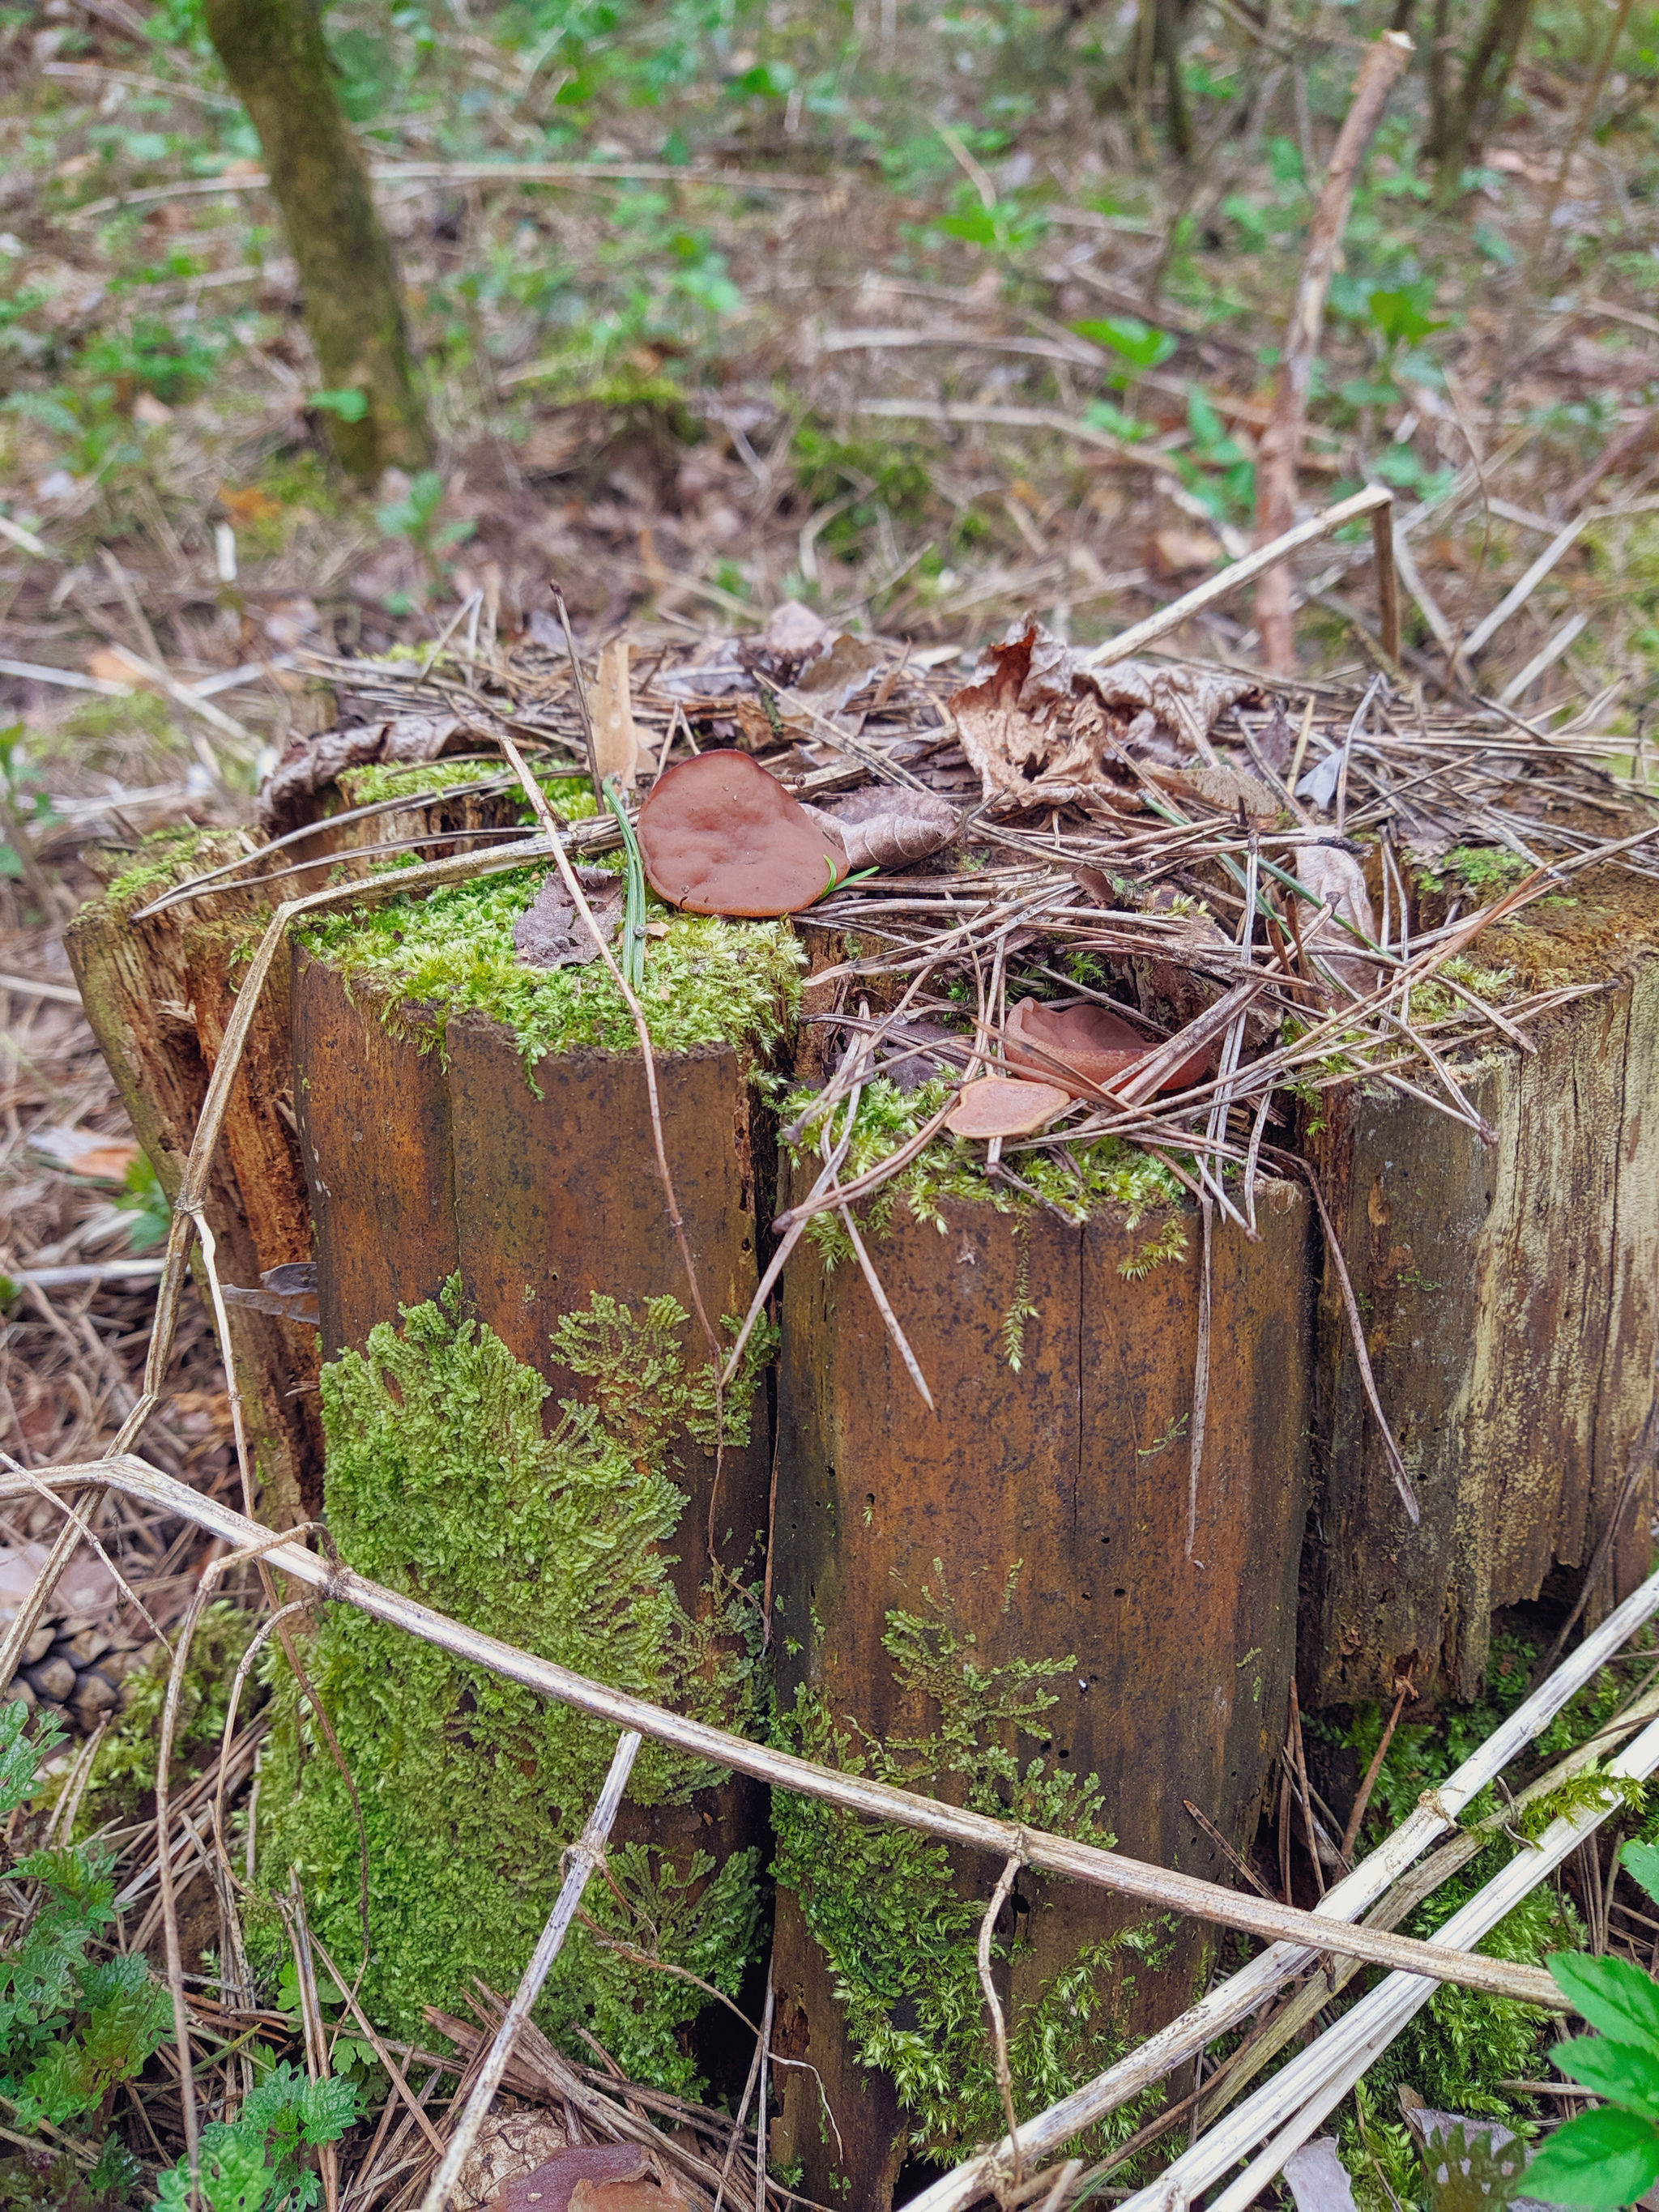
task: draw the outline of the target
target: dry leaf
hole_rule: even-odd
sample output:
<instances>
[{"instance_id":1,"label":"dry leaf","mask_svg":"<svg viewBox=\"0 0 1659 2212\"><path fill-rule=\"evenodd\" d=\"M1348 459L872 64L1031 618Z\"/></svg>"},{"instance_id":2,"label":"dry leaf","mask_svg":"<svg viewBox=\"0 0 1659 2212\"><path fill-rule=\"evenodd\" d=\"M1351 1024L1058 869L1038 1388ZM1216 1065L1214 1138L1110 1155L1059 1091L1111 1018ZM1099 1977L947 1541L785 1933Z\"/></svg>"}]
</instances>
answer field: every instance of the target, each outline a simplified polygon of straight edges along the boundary
<instances>
[{"instance_id":1,"label":"dry leaf","mask_svg":"<svg viewBox=\"0 0 1659 2212\"><path fill-rule=\"evenodd\" d=\"M236 489L221 483L217 493L218 501L234 527L249 527L276 518L283 512L282 503L257 486Z\"/></svg>"},{"instance_id":2,"label":"dry leaf","mask_svg":"<svg viewBox=\"0 0 1659 2212\"><path fill-rule=\"evenodd\" d=\"M486 2212L497 2203L502 2185L526 2178L567 2146L567 2132L542 2111L525 2110L487 2115L458 2178L450 2212Z\"/></svg>"},{"instance_id":3,"label":"dry leaf","mask_svg":"<svg viewBox=\"0 0 1659 2212\"><path fill-rule=\"evenodd\" d=\"M1176 793L1192 796L1225 813L1236 815L1241 806L1248 818L1261 822L1275 818L1281 811L1281 801L1259 777L1223 762L1207 763L1200 761L1176 770L1152 765L1147 771L1158 784Z\"/></svg>"},{"instance_id":4,"label":"dry leaf","mask_svg":"<svg viewBox=\"0 0 1659 2212\"><path fill-rule=\"evenodd\" d=\"M1158 531L1147 542L1147 566L1155 574L1166 578L1210 568L1224 556L1219 542L1208 534L1171 527Z\"/></svg>"},{"instance_id":5,"label":"dry leaf","mask_svg":"<svg viewBox=\"0 0 1659 2212\"><path fill-rule=\"evenodd\" d=\"M1316 953L1337 977L1363 995L1376 987L1377 964L1361 951L1348 932L1339 926L1338 916L1369 939L1376 939L1376 922L1359 860L1340 846L1321 843L1301 847L1296 853L1295 873L1319 902L1332 901L1334 914L1310 933L1307 918L1311 913L1304 902L1298 916L1304 947Z\"/></svg>"},{"instance_id":6,"label":"dry leaf","mask_svg":"<svg viewBox=\"0 0 1659 2212\"><path fill-rule=\"evenodd\" d=\"M629 649L626 641L618 639L605 646L599 653L593 703L593 735L596 762L601 782L614 775L623 788L631 788L635 781L641 744L632 714L629 675Z\"/></svg>"},{"instance_id":7,"label":"dry leaf","mask_svg":"<svg viewBox=\"0 0 1659 2212\"><path fill-rule=\"evenodd\" d=\"M849 868L903 868L939 850L954 840L960 824L957 810L937 793L888 787L873 787L857 793L834 811L808 805L805 811L840 834Z\"/></svg>"},{"instance_id":8,"label":"dry leaf","mask_svg":"<svg viewBox=\"0 0 1659 2212\"><path fill-rule=\"evenodd\" d=\"M258 1291L226 1283L222 1287L225 1302L306 1325L319 1326L320 1322L317 1266L312 1262L289 1262L262 1272ZM171 1402L177 1407L177 1396Z\"/></svg>"},{"instance_id":9,"label":"dry leaf","mask_svg":"<svg viewBox=\"0 0 1659 2212\"><path fill-rule=\"evenodd\" d=\"M159 428L169 424L173 419L173 410L147 391L141 391L134 400L131 410L132 419L146 428Z\"/></svg>"},{"instance_id":10,"label":"dry leaf","mask_svg":"<svg viewBox=\"0 0 1659 2212\"><path fill-rule=\"evenodd\" d=\"M126 653L118 647L100 647L88 656L86 672L100 680L154 691L160 690L155 680L140 669Z\"/></svg>"},{"instance_id":11,"label":"dry leaf","mask_svg":"<svg viewBox=\"0 0 1659 2212\"><path fill-rule=\"evenodd\" d=\"M1112 787L1103 767L1112 740L1132 751L1182 768L1227 708L1256 688L1251 679L1127 661L1098 672L1029 617L1000 644L990 647L972 682L952 694L949 702L966 755L981 775L984 798L1041 808L1110 797Z\"/></svg>"},{"instance_id":12,"label":"dry leaf","mask_svg":"<svg viewBox=\"0 0 1659 2212\"><path fill-rule=\"evenodd\" d=\"M532 906L517 919L513 932L515 951L522 964L547 970L589 963L600 957L600 946L580 915L560 875L550 873ZM625 884L621 878L606 874L604 887L588 900L595 924L607 939L621 916L625 902Z\"/></svg>"},{"instance_id":13,"label":"dry leaf","mask_svg":"<svg viewBox=\"0 0 1659 2212\"><path fill-rule=\"evenodd\" d=\"M57 1161L68 1173L91 1180L121 1183L139 1156L140 1148L136 1141L112 1138L93 1131L61 1128L36 1129L30 1139L34 1148Z\"/></svg>"},{"instance_id":14,"label":"dry leaf","mask_svg":"<svg viewBox=\"0 0 1659 2212\"><path fill-rule=\"evenodd\" d=\"M778 694L778 707L787 726L793 724L808 734L814 720L831 720L867 684L884 657L879 648L848 633L838 636L828 651L808 662L791 688Z\"/></svg>"},{"instance_id":15,"label":"dry leaf","mask_svg":"<svg viewBox=\"0 0 1659 2212\"><path fill-rule=\"evenodd\" d=\"M990 1077L979 1078L963 1085L945 1127L956 1135L978 1139L1018 1137L1038 1133L1071 1104L1071 1093L1054 1084Z\"/></svg>"}]
</instances>

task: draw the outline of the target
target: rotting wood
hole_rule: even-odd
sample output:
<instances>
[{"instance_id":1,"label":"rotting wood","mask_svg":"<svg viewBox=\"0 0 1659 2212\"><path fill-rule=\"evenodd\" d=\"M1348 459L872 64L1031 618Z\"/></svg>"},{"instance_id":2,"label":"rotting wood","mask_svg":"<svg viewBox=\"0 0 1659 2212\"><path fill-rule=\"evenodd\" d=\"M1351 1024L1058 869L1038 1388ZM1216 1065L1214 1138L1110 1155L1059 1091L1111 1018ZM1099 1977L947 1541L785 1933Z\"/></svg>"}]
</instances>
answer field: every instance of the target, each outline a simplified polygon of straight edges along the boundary
<instances>
[{"instance_id":1,"label":"rotting wood","mask_svg":"<svg viewBox=\"0 0 1659 2212\"><path fill-rule=\"evenodd\" d=\"M1523 957L1602 964L1606 987L1532 1029L1533 1053L1494 1048L1468 1087L1498 1138L1493 1147L1411 1098L1355 1084L1324 1096L1305 1144L1320 1175L1365 1322L1378 1389L1423 1501L1422 1525L1402 1529L1328 1264L1320 1291L1315 1371L1319 1531L1310 1541L1298 1667L1304 1690L1318 1703L1390 1697L1398 1674L1467 1698L1480 1688L1492 1610L1535 1598L1553 1567L1583 1567L1620 1514L1589 1614L1594 1620L1645 1574L1650 1553L1652 1464L1632 1469L1656 1396L1653 1347L1659 1321L1659 1123L1644 1107L1659 1084L1659 905L1647 884L1588 877L1557 939L1511 938ZM1501 933L1489 957L1506 957Z\"/></svg>"},{"instance_id":2,"label":"rotting wood","mask_svg":"<svg viewBox=\"0 0 1659 2212\"><path fill-rule=\"evenodd\" d=\"M169 1198L176 1199L214 1067L220 1058L241 979L240 963L270 917L269 902L258 888L229 887L185 910L170 909L142 921L131 918L131 901L99 900L83 908L64 933L81 998L138 1137ZM228 1100L222 1153L204 1197L228 1279L254 1285L265 1269L311 1257L308 1206L293 1120L285 982L280 984L256 1010ZM316 1340L311 1330L239 1307L232 1323L252 1449L273 1519L295 1521L320 1500L321 1439L315 1404ZM192 858L219 856L212 840Z\"/></svg>"},{"instance_id":3,"label":"rotting wood","mask_svg":"<svg viewBox=\"0 0 1659 2212\"><path fill-rule=\"evenodd\" d=\"M894 1607L916 1616L948 1604L977 1670L1070 1657L1050 1708L1021 1731L1018 1765L1042 1753L1077 1777L1100 1776L1103 1823L1135 1857L1228 1879L1224 1854L1188 1819L1182 1797L1202 1801L1232 1841L1245 1844L1271 1771L1293 1658L1297 1565L1305 1504L1308 1199L1293 1185L1263 1185L1258 1246L1227 1226L1216 1234L1211 1399L1195 1562L1187 1558L1185 1468L1200 1266L1194 1223L1185 1256L1127 1276L1164 1224L1161 1215L1131 1227L1109 1212L1079 1227L955 1198L941 1202L945 1234L896 1210L890 1234L872 1247L890 1295L934 1385L944 1418L911 1417L898 1357L854 1272L806 1249L785 1277L778 1521L780 1704L787 1722L799 1688L885 1742L925 1739L938 1722L922 1684L902 1685L884 1639ZM785 2093L785 2136L813 2196L825 2198L832 2170L849 2178L859 2203L889 2204L908 2130L890 2086L861 2068L834 1993L840 1965L819 1954L801 1903L781 1891L778 1942L781 2037L822 2075L843 2148L822 2142L811 2076L793 2075ZM1017 2015L1091 1942L1110 1942L1146 1918L1135 1903L1057 1892L1039 1873L1022 1875L1021 1955L998 1968L1000 1990ZM1211 1946L1190 1923L1157 1970L1126 1950L1116 1966L1135 1980L1125 2029L1145 2033L1188 1998ZM996 1869L977 1858L960 1869L968 1896L986 1895ZM1000 1340L1015 1309L1026 1314L1018 1373Z\"/></svg>"}]
</instances>

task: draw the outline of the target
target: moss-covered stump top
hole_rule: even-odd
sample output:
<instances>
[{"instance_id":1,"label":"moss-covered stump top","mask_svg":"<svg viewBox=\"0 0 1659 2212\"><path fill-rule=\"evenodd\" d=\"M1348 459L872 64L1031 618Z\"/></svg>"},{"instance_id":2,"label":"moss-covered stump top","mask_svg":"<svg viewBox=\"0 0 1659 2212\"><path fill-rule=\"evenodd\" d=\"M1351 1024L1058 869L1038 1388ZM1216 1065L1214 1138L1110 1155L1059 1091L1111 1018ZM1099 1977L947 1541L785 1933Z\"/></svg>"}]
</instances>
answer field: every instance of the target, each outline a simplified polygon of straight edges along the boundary
<instances>
[{"instance_id":1,"label":"moss-covered stump top","mask_svg":"<svg viewBox=\"0 0 1659 2212\"><path fill-rule=\"evenodd\" d=\"M512 932L547 879L544 867L505 872L421 896L404 894L321 918L301 930L301 945L338 975L349 992L374 1001L389 1029L442 1051L450 1019L466 1012L483 1012L513 1031L528 1068L544 1054L575 1048L635 1049L638 1039L631 1013L604 962L545 971L520 958ZM736 922L673 912L650 900L643 983L638 994L654 1047L666 1051L721 1042L765 1049L793 1024L798 1004L802 954L786 921Z\"/></svg>"}]
</instances>

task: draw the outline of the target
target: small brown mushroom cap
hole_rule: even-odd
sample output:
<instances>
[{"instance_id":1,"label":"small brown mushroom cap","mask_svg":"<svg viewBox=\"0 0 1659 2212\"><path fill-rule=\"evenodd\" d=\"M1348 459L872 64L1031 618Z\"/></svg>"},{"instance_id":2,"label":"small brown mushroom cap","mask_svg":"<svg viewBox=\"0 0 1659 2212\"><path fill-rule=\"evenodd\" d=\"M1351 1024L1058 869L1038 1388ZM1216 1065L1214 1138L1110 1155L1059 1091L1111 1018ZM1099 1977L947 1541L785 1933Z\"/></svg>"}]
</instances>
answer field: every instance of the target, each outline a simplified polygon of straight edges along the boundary
<instances>
[{"instance_id":1,"label":"small brown mushroom cap","mask_svg":"<svg viewBox=\"0 0 1659 2212\"><path fill-rule=\"evenodd\" d=\"M845 848L836 830L813 820L781 784L748 755L733 749L706 752L669 769L659 777L638 816L637 833L647 875L653 889L666 902L692 912L746 918L773 917L806 908L848 872Z\"/></svg>"},{"instance_id":2,"label":"small brown mushroom cap","mask_svg":"<svg viewBox=\"0 0 1659 2212\"><path fill-rule=\"evenodd\" d=\"M1046 1085L1064 1085L1070 1072L1098 1090L1109 1091L1159 1048L1110 1011L1092 1003L1058 1011L1030 998L1018 1001L1010 1011L1005 1027L1005 1052L1011 1068ZM1180 1088L1199 1079L1208 1066L1209 1053L1206 1048L1183 1060L1164 1078L1159 1089Z\"/></svg>"},{"instance_id":3,"label":"small brown mushroom cap","mask_svg":"<svg viewBox=\"0 0 1659 2212\"><path fill-rule=\"evenodd\" d=\"M1042 1130L1071 1103L1071 1094L1057 1085L1026 1079L1013 1081L997 1077L982 1077L963 1085L945 1127L957 1136L983 1139L1024 1136Z\"/></svg>"}]
</instances>

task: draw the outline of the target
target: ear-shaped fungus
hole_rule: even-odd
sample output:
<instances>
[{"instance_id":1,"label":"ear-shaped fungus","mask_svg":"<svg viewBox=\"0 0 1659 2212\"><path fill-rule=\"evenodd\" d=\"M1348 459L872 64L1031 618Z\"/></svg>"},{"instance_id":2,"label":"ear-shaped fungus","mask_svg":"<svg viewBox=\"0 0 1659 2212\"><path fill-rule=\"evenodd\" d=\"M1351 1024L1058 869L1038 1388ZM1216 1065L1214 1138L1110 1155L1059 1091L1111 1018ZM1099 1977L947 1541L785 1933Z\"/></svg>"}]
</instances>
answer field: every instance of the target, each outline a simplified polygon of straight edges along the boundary
<instances>
[{"instance_id":1,"label":"ear-shaped fungus","mask_svg":"<svg viewBox=\"0 0 1659 2212\"><path fill-rule=\"evenodd\" d=\"M1028 1080L1013 1081L996 1077L981 1077L963 1085L945 1127L957 1136L983 1139L1019 1137L1037 1133L1070 1104L1070 1093L1057 1085Z\"/></svg>"},{"instance_id":2,"label":"ear-shaped fungus","mask_svg":"<svg viewBox=\"0 0 1659 2212\"><path fill-rule=\"evenodd\" d=\"M1093 1003L1058 1011L1030 998L1012 1006L1004 1029L1004 1048L1008 1065L1025 1079L1065 1086L1069 1073L1099 1090L1110 1091L1159 1048L1121 1018ZM1206 1047L1184 1059L1163 1078L1159 1089L1181 1088L1200 1079L1208 1067L1210 1054Z\"/></svg>"},{"instance_id":3,"label":"ear-shaped fungus","mask_svg":"<svg viewBox=\"0 0 1659 2212\"><path fill-rule=\"evenodd\" d=\"M737 750L718 750L673 766L659 777L637 817L637 835L648 880L665 902L692 912L744 918L774 917L805 908L848 872L846 852L837 831L810 818L806 811L752 757Z\"/></svg>"}]
</instances>

